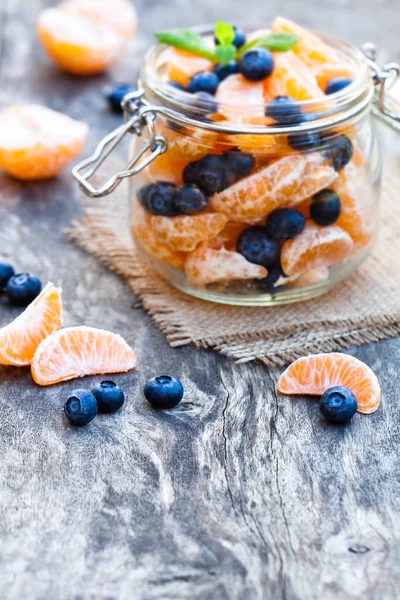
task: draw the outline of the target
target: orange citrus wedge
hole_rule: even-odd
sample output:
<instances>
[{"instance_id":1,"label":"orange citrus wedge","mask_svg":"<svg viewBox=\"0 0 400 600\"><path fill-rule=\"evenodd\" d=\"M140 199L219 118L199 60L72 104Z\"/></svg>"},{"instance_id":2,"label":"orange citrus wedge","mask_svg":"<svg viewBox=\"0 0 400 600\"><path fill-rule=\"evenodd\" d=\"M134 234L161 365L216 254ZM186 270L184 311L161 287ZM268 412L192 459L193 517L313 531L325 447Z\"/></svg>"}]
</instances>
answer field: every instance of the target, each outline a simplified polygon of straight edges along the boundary
<instances>
[{"instance_id":1,"label":"orange citrus wedge","mask_svg":"<svg viewBox=\"0 0 400 600\"><path fill-rule=\"evenodd\" d=\"M46 179L56 176L69 162L79 154L85 143L89 129L86 124L72 119L67 116L39 105L27 105L29 106L13 107L3 110L0 114L0 166L8 173L19 179L27 180Z\"/></svg>"},{"instance_id":2,"label":"orange citrus wedge","mask_svg":"<svg viewBox=\"0 0 400 600\"><path fill-rule=\"evenodd\" d=\"M264 80L264 88L266 97L272 98L282 95L289 96L294 99L301 101L321 98L325 95L318 86L317 81L311 70L299 59L293 51L286 52L277 52L273 53L274 61L274 69L271 75Z\"/></svg>"},{"instance_id":3,"label":"orange citrus wedge","mask_svg":"<svg viewBox=\"0 0 400 600\"><path fill-rule=\"evenodd\" d=\"M180 185L184 182L182 178L183 171L188 161L180 160L175 159L172 153L168 150L156 158L144 169L143 173L146 179L150 181L164 181Z\"/></svg>"},{"instance_id":4,"label":"orange citrus wedge","mask_svg":"<svg viewBox=\"0 0 400 600\"><path fill-rule=\"evenodd\" d=\"M39 296L12 322L8 325L0 329L0 364L7 365L22 366L31 364L32 359L36 350L39 345L47 336L60 329L62 325L62 313L61 290L56 288L52 283L48 283Z\"/></svg>"},{"instance_id":5,"label":"orange citrus wedge","mask_svg":"<svg viewBox=\"0 0 400 600\"><path fill-rule=\"evenodd\" d=\"M151 219L151 226L155 234L159 241L166 244L173 250L187 252L193 251L200 242L210 240L216 236L225 226L228 220L225 215L216 213L203 213L195 215L184 215L173 217L153 216Z\"/></svg>"},{"instance_id":6,"label":"orange citrus wedge","mask_svg":"<svg viewBox=\"0 0 400 600\"><path fill-rule=\"evenodd\" d=\"M319 267L327 267L337 263L345 259L354 250L354 244L349 234L336 225L321 227L311 222L307 222L306 227L300 235L293 239L285 241L282 247L281 256L281 263L283 271L289 276L299 275L306 271Z\"/></svg>"},{"instance_id":7,"label":"orange citrus wedge","mask_svg":"<svg viewBox=\"0 0 400 600\"><path fill-rule=\"evenodd\" d=\"M165 137L168 143L168 148L166 152L163 156L168 156L173 160L178 162L182 160L185 164L198 160L209 153L216 153L218 146L219 136L217 132L212 131L200 130L191 134L187 130L183 131L175 131L163 125L158 125L157 130L157 134Z\"/></svg>"},{"instance_id":8,"label":"orange citrus wedge","mask_svg":"<svg viewBox=\"0 0 400 600\"><path fill-rule=\"evenodd\" d=\"M342 64L334 64L326 63L324 64L318 64L312 67L312 72L315 77L317 81L318 85L322 91L324 91L327 83L332 79L339 77L343 77L352 79L355 75L354 69L350 65Z\"/></svg>"},{"instance_id":9,"label":"orange citrus wedge","mask_svg":"<svg viewBox=\"0 0 400 600\"><path fill-rule=\"evenodd\" d=\"M264 119L264 106L265 102L264 95L264 87L262 82L252 82L243 77L241 74L234 74L229 76L224 80L219 85L215 96L219 107L219 112L228 119L238 123L247 122L253 117Z\"/></svg>"},{"instance_id":10,"label":"orange citrus wedge","mask_svg":"<svg viewBox=\"0 0 400 600\"><path fill-rule=\"evenodd\" d=\"M357 400L359 412L366 414L376 411L380 403L381 392L379 381L371 369L363 362L352 356L341 353L329 353L312 355L300 358L290 365L280 377L277 386L279 392L287 394L321 395L328 389L335 386L344 386L353 392Z\"/></svg>"},{"instance_id":11,"label":"orange citrus wedge","mask_svg":"<svg viewBox=\"0 0 400 600\"><path fill-rule=\"evenodd\" d=\"M261 279L267 276L267 271L264 267L250 263L240 254L236 252L226 250L225 248L215 249L210 247L206 244L202 244L193 252L188 255L185 264L185 271L189 280L196 284L201 285L220 282L225 282L237 280L256 279Z\"/></svg>"},{"instance_id":12,"label":"orange citrus wedge","mask_svg":"<svg viewBox=\"0 0 400 600\"><path fill-rule=\"evenodd\" d=\"M136 354L128 345L123 338L116 334L104 330L81 326L62 329L48 336L38 347L34 355L31 366L32 376L36 383L43 386L50 385L78 377L100 374L126 372L136 367Z\"/></svg>"},{"instance_id":13,"label":"orange citrus wedge","mask_svg":"<svg viewBox=\"0 0 400 600\"><path fill-rule=\"evenodd\" d=\"M167 75L170 80L177 82L186 87L192 75L201 71L209 71L213 68L213 63L207 59L176 48L169 48L165 54L165 58L167 70Z\"/></svg>"}]
</instances>

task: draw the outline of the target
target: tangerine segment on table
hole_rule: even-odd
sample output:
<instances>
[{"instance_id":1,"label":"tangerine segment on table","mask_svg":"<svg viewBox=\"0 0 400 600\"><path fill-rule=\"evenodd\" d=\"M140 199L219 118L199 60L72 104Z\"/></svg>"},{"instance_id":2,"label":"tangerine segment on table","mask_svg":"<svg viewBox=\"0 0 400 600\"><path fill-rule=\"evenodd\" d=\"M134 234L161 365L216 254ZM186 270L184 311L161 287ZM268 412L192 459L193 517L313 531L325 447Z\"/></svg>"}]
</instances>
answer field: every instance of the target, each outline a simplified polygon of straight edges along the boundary
<instances>
[{"instance_id":1,"label":"tangerine segment on table","mask_svg":"<svg viewBox=\"0 0 400 600\"><path fill-rule=\"evenodd\" d=\"M207 59L176 48L169 48L165 54L165 58L167 70L167 75L170 80L179 83L183 86L186 87L192 75L201 71L212 71L213 63Z\"/></svg>"},{"instance_id":2,"label":"tangerine segment on table","mask_svg":"<svg viewBox=\"0 0 400 600\"><path fill-rule=\"evenodd\" d=\"M173 250L166 244L160 241L157 237L151 226L151 215L147 213L138 202L134 202L132 209L132 231L135 237L143 248L154 258L176 269L183 270L186 256L185 252L178 252Z\"/></svg>"},{"instance_id":3,"label":"tangerine segment on table","mask_svg":"<svg viewBox=\"0 0 400 600\"><path fill-rule=\"evenodd\" d=\"M55 287L52 283L48 283L37 298L13 321L8 325L0 329L0 364L7 365L22 366L29 365L39 344L50 334L60 329L62 325L62 311L61 290Z\"/></svg>"},{"instance_id":4,"label":"tangerine segment on table","mask_svg":"<svg viewBox=\"0 0 400 600\"><path fill-rule=\"evenodd\" d=\"M227 250L223 247L219 249L215 249L205 244L203 244L188 255L185 264L185 271L188 278L191 282L200 285L222 282L227 282L236 280L261 279L267 276L267 271L264 267L250 263L239 253Z\"/></svg>"},{"instance_id":5,"label":"tangerine segment on table","mask_svg":"<svg viewBox=\"0 0 400 600\"><path fill-rule=\"evenodd\" d=\"M265 97L270 99L279 96L288 96L296 100L300 101L316 99L324 97L324 94L317 84L317 81L312 72L291 50L286 52L277 52L273 53L274 59L274 69L271 75L264 80L264 89Z\"/></svg>"},{"instance_id":6,"label":"tangerine segment on table","mask_svg":"<svg viewBox=\"0 0 400 600\"><path fill-rule=\"evenodd\" d=\"M312 355L300 358L290 365L280 377L277 386L278 391L285 394L321 395L328 389L335 386L343 386L354 392L358 405L358 411L365 414L369 414L377 410L380 403L381 393L379 381L374 373L366 364L354 357L341 353L329 353Z\"/></svg>"},{"instance_id":7,"label":"tangerine segment on table","mask_svg":"<svg viewBox=\"0 0 400 600\"><path fill-rule=\"evenodd\" d=\"M0 167L16 178L26 180L47 179L55 176L74 158L80 153L86 141L88 133L88 128L86 124L72 119L67 116L42 106L36 105L10 107L0 112Z\"/></svg>"},{"instance_id":8,"label":"tangerine segment on table","mask_svg":"<svg viewBox=\"0 0 400 600\"><path fill-rule=\"evenodd\" d=\"M123 338L116 334L104 330L81 326L63 329L52 334L42 341L35 353L31 365L32 375L35 382L42 386L54 384L71 379L88 375L125 372L133 369L136 365L136 355Z\"/></svg>"},{"instance_id":9,"label":"tangerine segment on table","mask_svg":"<svg viewBox=\"0 0 400 600\"><path fill-rule=\"evenodd\" d=\"M137 28L137 16L133 5L127 0L69 0L60 4L58 8L72 14L78 15L89 19L96 23L106 25L112 29L118 35L125 40L130 40L136 32Z\"/></svg>"},{"instance_id":10,"label":"tangerine segment on table","mask_svg":"<svg viewBox=\"0 0 400 600\"><path fill-rule=\"evenodd\" d=\"M153 216L151 219L151 225L159 241L168 245L172 250L188 252L193 251L200 242L210 240L216 236L225 226L229 219L225 215L216 213L201 213L194 216L184 215L173 217Z\"/></svg>"},{"instance_id":11,"label":"tangerine segment on table","mask_svg":"<svg viewBox=\"0 0 400 600\"><path fill-rule=\"evenodd\" d=\"M343 260L349 256L355 247L349 234L336 225L321 227L311 222L307 222L305 229L298 237L288 240L283 244L281 252L281 263L284 273L289 276L299 275L306 271L319 267L328 267Z\"/></svg>"}]
</instances>

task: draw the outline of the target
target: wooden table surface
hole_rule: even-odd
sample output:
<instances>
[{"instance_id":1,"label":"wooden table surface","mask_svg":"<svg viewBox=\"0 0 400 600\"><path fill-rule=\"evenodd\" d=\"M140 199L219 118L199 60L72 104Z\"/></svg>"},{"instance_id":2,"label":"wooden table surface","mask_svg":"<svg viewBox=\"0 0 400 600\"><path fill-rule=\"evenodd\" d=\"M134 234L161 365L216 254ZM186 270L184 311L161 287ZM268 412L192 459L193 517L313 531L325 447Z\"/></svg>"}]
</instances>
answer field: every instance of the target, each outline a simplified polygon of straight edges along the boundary
<instances>
[{"instance_id":1,"label":"wooden table surface","mask_svg":"<svg viewBox=\"0 0 400 600\"><path fill-rule=\"evenodd\" d=\"M357 416L349 427L331 427L322 422L316 401L278 397L273 390L280 371L254 364L239 366L216 354L188 347L171 350L148 316L141 310L125 283L67 241L62 230L81 213L81 200L68 170L55 180L38 184L21 184L2 175L0 182L0 256L63 287L66 325L100 326L120 333L138 350L139 370L116 378L127 392L126 407L113 417L99 416L88 428L70 428L60 410L69 392L78 386L76 381L47 389L34 386L28 369L0 368L0 598L4 600L261 599L390 599L400 597L400 470L399 339L349 350L374 368L383 386L383 405L377 413L368 417ZM86 153L100 137L118 124L118 118L108 113L101 91L107 80L134 79L154 29L209 22L221 17L234 22L245 19L260 26L281 11L281 1L245 4L242 0L189 2L185 0L138 0L140 30L134 54L106 78L78 79L58 72L38 46L33 31L38 10L53 3L43 0L1 0L0 102L38 102L87 122L92 129ZM384 59L399 60L397 0L338 0L331 2L290 0L285 3L285 14L317 29L329 30L359 44L372 39L384 48ZM142 387L148 377L165 372L181 377L186 388L186 401L172 412L156 413L143 402ZM19 313L0 301L0 326ZM99 378L81 382L88 387ZM391 149L400 143L393 135Z\"/></svg>"}]
</instances>

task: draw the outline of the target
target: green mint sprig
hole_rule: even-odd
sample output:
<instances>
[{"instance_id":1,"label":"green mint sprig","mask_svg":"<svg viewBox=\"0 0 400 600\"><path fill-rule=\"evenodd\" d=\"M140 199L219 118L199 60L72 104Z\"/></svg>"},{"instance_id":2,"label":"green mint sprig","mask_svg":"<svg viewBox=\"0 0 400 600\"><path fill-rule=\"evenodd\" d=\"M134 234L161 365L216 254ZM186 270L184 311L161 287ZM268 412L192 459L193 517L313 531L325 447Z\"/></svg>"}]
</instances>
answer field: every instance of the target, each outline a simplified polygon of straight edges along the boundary
<instances>
[{"instance_id":1,"label":"green mint sprig","mask_svg":"<svg viewBox=\"0 0 400 600\"><path fill-rule=\"evenodd\" d=\"M177 30L166 32L158 32L154 34L160 43L167 44L179 49L184 50L202 57L206 58L215 63L219 63L220 61L216 54L211 49L207 47L202 37L193 31L180 29L181 30Z\"/></svg>"},{"instance_id":2,"label":"green mint sprig","mask_svg":"<svg viewBox=\"0 0 400 600\"><path fill-rule=\"evenodd\" d=\"M254 47L258 47L267 49L272 52L285 52L289 50L299 42L299 38L297 35L289 33L270 33L265 36L253 40L244 44L237 52L237 59L240 59L245 52Z\"/></svg>"}]
</instances>

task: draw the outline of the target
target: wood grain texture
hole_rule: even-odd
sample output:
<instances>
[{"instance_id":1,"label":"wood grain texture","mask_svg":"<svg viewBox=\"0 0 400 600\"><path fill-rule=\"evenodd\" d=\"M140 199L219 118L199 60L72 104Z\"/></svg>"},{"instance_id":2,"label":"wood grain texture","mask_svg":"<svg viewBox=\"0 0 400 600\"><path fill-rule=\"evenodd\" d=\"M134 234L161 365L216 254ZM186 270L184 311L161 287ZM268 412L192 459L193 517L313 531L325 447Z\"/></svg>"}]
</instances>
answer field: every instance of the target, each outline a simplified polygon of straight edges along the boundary
<instances>
[{"instance_id":1,"label":"wood grain texture","mask_svg":"<svg viewBox=\"0 0 400 600\"><path fill-rule=\"evenodd\" d=\"M104 326L123 335L138 350L139 371L116 378L127 391L127 405L118 415L98 417L87 429L70 428L60 409L76 382L41 390L33 384L27 369L0 368L0 599L13 600L289 599L396 599L400 585L400 472L399 341L393 340L353 350L378 373L384 392L382 408L369 418L357 415L349 427L329 427L320 419L317 402L279 397L273 391L279 372L260 365L237 366L214 353L187 348L171 350L122 282L65 240L61 230L80 214L80 199L67 171L56 180L40 184L22 184L0 176L0 256L64 287L66 325ZM118 123L118 118L108 114L101 92L107 78L74 79L52 68L33 37L36 12L49 3L41 0L2 0L1 7L0 103L20 101L40 102L91 124L90 145ZM310 0L305 5L292 0L285 3L285 13L319 29L331 30L360 44L370 38L385 45L386 59L399 60L395 0L380 3L358 0L323 3ZM141 24L134 60L126 61L107 79L133 79L153 29L210 21L227 13L233 22L244 18L243 1L189 3L183 0L137 2ZM185 402L172 412L157 413L144 403L141 390L146 378L163 371L182 377L186 390ZM252 2L250 19L259 24L281 10L281 2L274 0L265 5ZM18 313L0 301L0 326ZM400 142L394 136L390 138L391 151ZM88 387L100 379L93 378L81 383Z\"/></svg>"}]
</instances>

